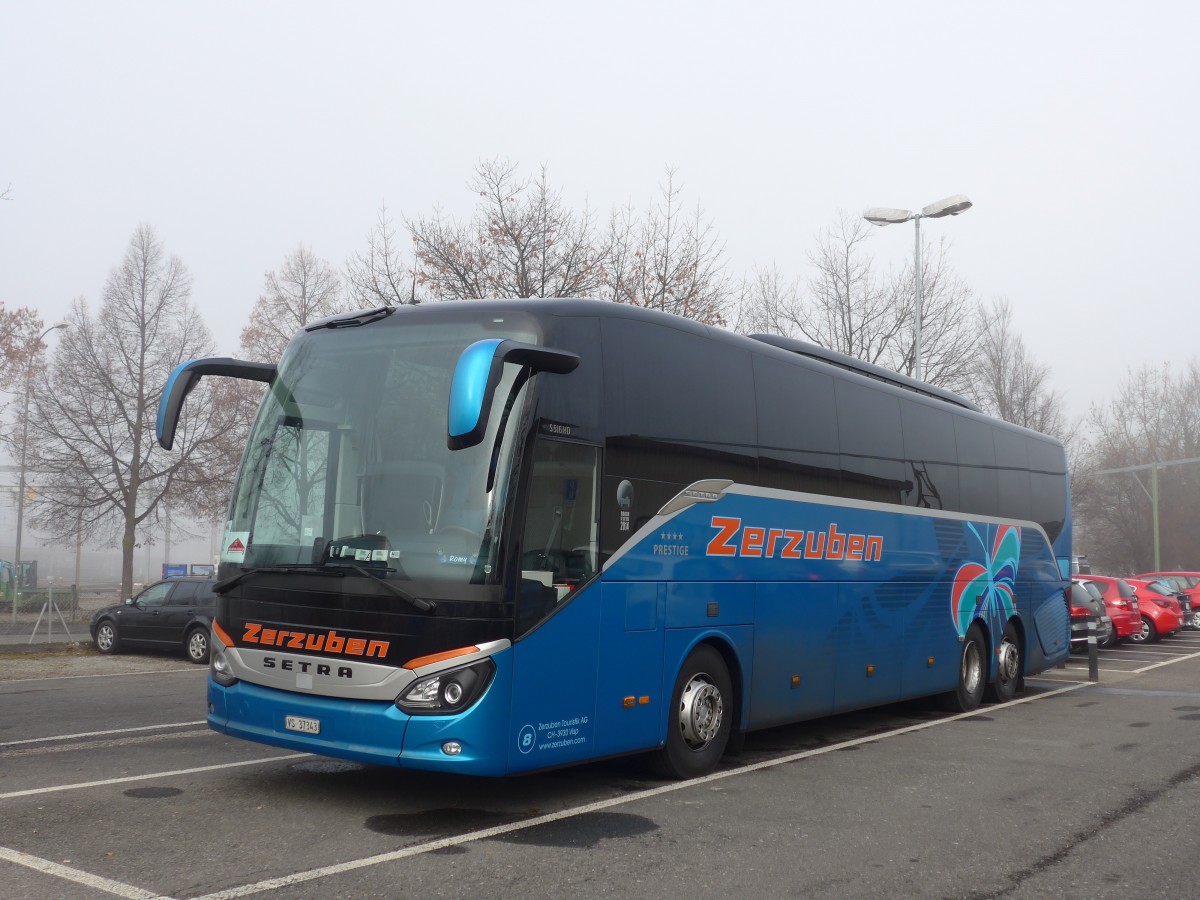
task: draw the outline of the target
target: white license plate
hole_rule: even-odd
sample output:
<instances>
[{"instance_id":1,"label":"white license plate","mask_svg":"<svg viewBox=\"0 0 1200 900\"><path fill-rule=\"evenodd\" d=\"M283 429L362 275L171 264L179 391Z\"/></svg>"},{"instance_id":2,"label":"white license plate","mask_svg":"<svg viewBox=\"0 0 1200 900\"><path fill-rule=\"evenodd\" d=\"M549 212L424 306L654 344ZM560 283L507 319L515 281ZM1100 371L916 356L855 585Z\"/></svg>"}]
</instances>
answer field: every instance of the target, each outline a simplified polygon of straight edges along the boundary
<instances>
[{"instance_id":1,"label":"white license plate","mask_svg":"<svg viewBox=\"0 0 1200 900\"><path fill-rule=\"evenodd\" d=\"M285 717L285 728L286 730L315 735L320 733L321 724L318 719L289 715Z\"/></svg>"}]
</instances>

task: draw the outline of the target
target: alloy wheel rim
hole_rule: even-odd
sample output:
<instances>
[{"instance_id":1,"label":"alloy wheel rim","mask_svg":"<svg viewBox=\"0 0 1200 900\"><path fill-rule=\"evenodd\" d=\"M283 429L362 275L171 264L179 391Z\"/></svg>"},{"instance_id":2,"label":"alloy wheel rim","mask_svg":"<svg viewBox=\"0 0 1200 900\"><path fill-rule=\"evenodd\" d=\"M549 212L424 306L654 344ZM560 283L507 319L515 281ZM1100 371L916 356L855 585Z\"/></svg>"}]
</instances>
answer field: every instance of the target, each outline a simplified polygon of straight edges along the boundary
<instances>
[{"instance_id":1,"label":"alloy wheel rim","mask_svg":"<svg viewBox=\"0 0 1200 900\"><path fill-rule=\"evenodd\" d=\"M207 641L202 633L198 631L193 634L189 640L189 652L193 659L202 659L207 653Z\"/></svg>"},{"instance_id":2,"label":"alloy wheel rim","mask_svg":"<svg viewBox=\"0 0 1200 900\"><path fill-rule=\"evenodd\" d=\"M679 714L679 725L685 742L694 750L704 749L719 733L724 714L723 699L719 690L709 679L708 675L698 674L685 686L681 696Z\"/></svg>"}]
</instances>

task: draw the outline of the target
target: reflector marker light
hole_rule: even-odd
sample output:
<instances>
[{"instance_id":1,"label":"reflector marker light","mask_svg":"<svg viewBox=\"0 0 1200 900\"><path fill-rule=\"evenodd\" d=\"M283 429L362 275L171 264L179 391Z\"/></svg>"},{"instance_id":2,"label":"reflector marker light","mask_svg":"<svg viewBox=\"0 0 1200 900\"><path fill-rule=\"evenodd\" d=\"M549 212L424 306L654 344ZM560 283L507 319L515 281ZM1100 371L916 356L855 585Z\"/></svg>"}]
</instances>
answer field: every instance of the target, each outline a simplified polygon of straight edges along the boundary
<instances>
[{"instance_id":1,"label":"reflector marker light","mask_svg":"<svg viewBox=\"0 0 1200 900\"><path fill-rule=\"evenodd\" d=\"M436 663L479 652L479 648L474 645L415 658L405 663L402 668L413 670Z\"/></svg>"},{"instance_id":2,"label":"reflector marker light","mask_svg":"<svg viewBox=\"0 0 1200 900\"><path fill-rule=\"evenodd\" d=\"M633 708L636 704L636 697L632 696L628 696L623 699L623 706L626 708Z\"/></svg>"},{"instance_id":3,"label":"reflector marker light","mask_svg":"<svg viewBox=\"0 0 1200 900\"><path fill-rule=\"evenodd\" d=\"M220 625L218 621L214 618L211 623L211 629L226 647L234 647L234 642L223 629Z\"/></svg>"}]
</instances>

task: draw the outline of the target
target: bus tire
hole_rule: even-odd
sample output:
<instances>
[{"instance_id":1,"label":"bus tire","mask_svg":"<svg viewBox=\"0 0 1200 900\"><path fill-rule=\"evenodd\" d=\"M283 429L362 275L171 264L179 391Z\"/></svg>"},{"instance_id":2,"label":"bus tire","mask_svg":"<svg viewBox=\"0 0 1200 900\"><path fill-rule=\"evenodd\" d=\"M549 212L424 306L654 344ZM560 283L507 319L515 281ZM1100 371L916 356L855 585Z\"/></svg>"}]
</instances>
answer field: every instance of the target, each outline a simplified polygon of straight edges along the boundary
<instances>
[{"instance_id":1,"label":"bus tire","mask_svg":"<svg viewBox=\"0 0 1200 900\"><path fill-rule=\"evenodd\" d=\"M996 653L997 663L996 679L987 686L986 697L993 702L1003 703L1011 701L1023 687L1023 657L1021 649L1019 631L1013 623L1009 622L1006 626L999 646Z\"/></svg>"},{"instance_id":2,"label":"bus tire","mask_svg":"<svg viewBox=\"0 0 1200 900\"><path fill-rule=\"evenodd\" d=\"M708 644L701 644L693 650L684 663L675 682L668 714L666 743L654 757L655 768L662 776L675 779L685 779L707 774L714 769L724 754L732 731L733 703L731 680L726 664L720 653Z\"/></svg>"},{"instance_id":3,"label":"bus tire","mask_svg":"<svg viewBox=\"0 0 1200 900\"><path fill-rule=\"evenodd\" d=\"M961 644L958 672L958 683L955 689L943 695L943 705L949 712L971 712L979 708L983 699L987 678L987 650L985 646L982 629L978 623L973 623L969 628Z\"/></svg>"}]
</instances>

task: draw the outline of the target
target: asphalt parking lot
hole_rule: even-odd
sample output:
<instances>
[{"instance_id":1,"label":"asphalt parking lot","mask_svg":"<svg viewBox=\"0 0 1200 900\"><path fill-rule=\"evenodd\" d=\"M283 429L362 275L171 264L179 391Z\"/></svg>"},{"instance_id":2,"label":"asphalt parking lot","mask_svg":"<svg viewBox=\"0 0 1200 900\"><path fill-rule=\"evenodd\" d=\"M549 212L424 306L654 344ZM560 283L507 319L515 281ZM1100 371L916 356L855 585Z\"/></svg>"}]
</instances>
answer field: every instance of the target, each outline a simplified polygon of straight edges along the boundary
<instances>
[{"instance_id":1,"label":"asphalt parking lot","mask_svg":"<svg viewBox=\"0 0 1200 900\"><path fill-rule=\"evenodd\" d=\"M752 734L743 755L706 778L680 784L651 778L637 759L618 760L509 780L467 779L367 767L238 742L208 731L202 723L204 670L172 656L90 658L67 674L22 674L17 656L0 654L0 895L16 897L369 897L756 896L1123 897L1190 895L1200 865L1190 848L1200 781L1200 632L1183 632L1160 643L1101 652L1099 684L1088 683L1086 656L1032 680L1020 701L952 717L926 702L913 702ZM108 669L117 662L146 670L121 673Z\"/></svg>"}]
</instances>

